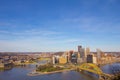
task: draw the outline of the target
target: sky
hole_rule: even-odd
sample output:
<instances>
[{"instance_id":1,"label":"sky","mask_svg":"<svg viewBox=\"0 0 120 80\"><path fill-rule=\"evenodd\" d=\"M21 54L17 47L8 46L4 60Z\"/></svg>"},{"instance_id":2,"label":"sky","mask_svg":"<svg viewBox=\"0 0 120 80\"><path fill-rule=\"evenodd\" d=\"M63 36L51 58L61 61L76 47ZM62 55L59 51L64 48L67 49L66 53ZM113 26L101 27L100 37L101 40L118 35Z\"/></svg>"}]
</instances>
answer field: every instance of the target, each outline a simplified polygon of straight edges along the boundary
<instances>
[{"instance_id":1,"label":"sky","mask_svg":"<svg viewBox=\"0 0 120 80\"><path fill-rule=\"evenodd\" d=\"M85 47L89 47L92 51L96 51L97 47L103 51L120 51L120 0L0 0L0 52L36 52L67 51L72 50L77 51L77 45L82 45L85 49Z\"/></svg>"}]
</instances>

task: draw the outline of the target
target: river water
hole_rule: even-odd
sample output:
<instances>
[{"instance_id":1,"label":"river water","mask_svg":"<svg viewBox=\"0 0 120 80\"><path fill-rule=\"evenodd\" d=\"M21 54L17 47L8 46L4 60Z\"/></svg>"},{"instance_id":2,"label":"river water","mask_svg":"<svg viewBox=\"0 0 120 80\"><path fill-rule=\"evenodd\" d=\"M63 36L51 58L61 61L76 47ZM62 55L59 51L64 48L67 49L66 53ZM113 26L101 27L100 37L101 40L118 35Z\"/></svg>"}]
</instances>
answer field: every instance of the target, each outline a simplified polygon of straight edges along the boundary
<instances>
[{"instance_id":1,"label":"river water","mask_svg":"<svg viewBox=\"0 0 120 80\"><path fill-rule=\"evenodd\" d=\"M31 65L33 64L29 65L25 67L16 67L10 70L5 71L1 71L0 74L0 80L98 80L98 76L94 74L86 72L82 73L81 72L71 71L58 73L46 75L32 76L27 76L27 72L28 73L34 70L35 66L36 65ZM120 64L116 63L115 63L111 65L106 65L102 67L102 70L106 73L113 74L118 71L120 71Z\"/></svg>"}]
</instances>

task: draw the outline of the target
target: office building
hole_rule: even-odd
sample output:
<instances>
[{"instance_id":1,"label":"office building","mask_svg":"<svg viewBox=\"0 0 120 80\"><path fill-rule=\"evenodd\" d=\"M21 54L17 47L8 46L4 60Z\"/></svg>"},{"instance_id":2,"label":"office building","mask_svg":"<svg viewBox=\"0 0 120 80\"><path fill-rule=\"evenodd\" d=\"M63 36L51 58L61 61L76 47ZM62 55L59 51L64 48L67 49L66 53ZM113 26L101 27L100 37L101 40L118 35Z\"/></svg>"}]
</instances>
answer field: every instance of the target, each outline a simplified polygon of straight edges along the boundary
<instances>
[{"instance_id":1,"label":"office building","mask_svg":"<svg viewBox=\"0 0 120 80\"><path fill-rule=\"evenodd\" d=\"M73 63L77 63L77 53L74 52L72 55L71 62Z\"/></svg>"},{"instance_id":2,"label":"office building","mask_svg":"<svg viewBox=\"0 0 120 80\"><path fill-rule=\"evenodd\" d=\"M54 55L52 58L53 65L54 64L59 63L59 57L61 56Z\"/></svg>"},{"instance_id":3,"label":"office building","mask_svg":"<svg viewBox=\"0 0 120 80\"><path fill-rule=\"evenodd\" d=\"M83 46L78 46L78 57L77 61L78 63L85 62L85 52L84 48L81 47Z\"/></svg>"},{"instance_id":4,"label":"office building","mask_svg":"<svg viewBox=\"0 0 120 80\"><path fill-rule=\"evenodd\" d=\"M71 62L72 58L72 55L74 51L72 49L70 52L69 50L68 57L68 62Z\"/></svg>"},{"instance_id":5,"label":"office building","mask_svg":"<svg viewBox=\"0 0 120 80\"><path fill-rule=\"evenodd\" d=\"M100 59L101 57L101 50L99 49L97 49L97 59Z\"/></svg>"},{"instance_id":6,"label":"office building","mask_svg":"<svg viewBox=\"0 0 120 80\"><path fill-rule=\"evenodd\" d=\"M97 59L94 55L90 54L88 55L87 56L87 63L92 63L97 64Z\"/></svg>"},{"instance_id":7,"label":"office building","mask_svg":"<svg viewBox=\"0 0 120 80\"><path fill-rule=\"evenodd\" d=\"M84 58L85 56L85 52L84 48L81 47L83 46L78 46L78 53L80 54L80 58Z\"/></svg>"},{"instance_id":8,"label":"office building","mask_svg":"<svg viewBox=\"0 0 120 80\"><path fill-rule=\"evenodd\" d=\"M62 56L60 57L59 58L59 63L62 64L66 64L67 62L67 58Z\"/></svg>"},{"instance_id":9,"label":"office building","mask_svg":"<svg viewBox=\"0 0 120 80\"><path fill-rule=\"evenodd\" d=\"M86 47L88 48L85 48L85 58L87 58L87 55L91 54L90 53L90 48Z\"/></svg>"}]
</instances>

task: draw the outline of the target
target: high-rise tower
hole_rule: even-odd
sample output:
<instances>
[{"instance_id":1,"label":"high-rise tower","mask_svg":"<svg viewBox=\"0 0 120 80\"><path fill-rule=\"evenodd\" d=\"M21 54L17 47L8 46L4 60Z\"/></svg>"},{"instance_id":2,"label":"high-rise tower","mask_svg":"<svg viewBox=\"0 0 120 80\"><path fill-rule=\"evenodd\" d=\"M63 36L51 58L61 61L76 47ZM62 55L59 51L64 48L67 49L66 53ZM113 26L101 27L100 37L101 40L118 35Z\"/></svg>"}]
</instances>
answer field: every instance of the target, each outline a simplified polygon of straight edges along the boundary
<instances>
[{"instance_id":1,"label":"high-rise tower","mask_svg":"<svg viewBox=\"0 0 120 80\"><path fill-rule=\"evenodd\" d=\"M85 53L84 48L81 47L83 46L78 46L78 62L84 62L85 58Z\"/></svg>"},{"instance_id":2,"label":"high-rise tower","mask_svg":"<svg viewBox=\"0 0 120 80\"><path fill-rule=\"evenodd\" d=\"M81 47L83 46L78 46L78 53L80 54L80 58L84 58L85 57L85 53L84 48Z\"/></svg>"},{"instance_id":3,"label":"high-rise tower","mask_svg":"<svg viewBox=\"0 0 120 80\"><path fill-rule=\"evenodd\" d=\"M90 54L90 48L87 47L85 50L85 57L88 57L86 56Z\"/></svg>"}]
</instances>

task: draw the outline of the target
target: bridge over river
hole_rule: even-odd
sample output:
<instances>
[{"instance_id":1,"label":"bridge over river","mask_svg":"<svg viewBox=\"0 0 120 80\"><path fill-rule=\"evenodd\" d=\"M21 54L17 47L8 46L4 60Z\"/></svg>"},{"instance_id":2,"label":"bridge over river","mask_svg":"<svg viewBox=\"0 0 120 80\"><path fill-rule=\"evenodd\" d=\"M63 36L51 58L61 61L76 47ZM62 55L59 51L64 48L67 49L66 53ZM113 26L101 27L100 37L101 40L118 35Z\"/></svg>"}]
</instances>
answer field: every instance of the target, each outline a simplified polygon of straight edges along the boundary
<instances>
[{"instance_id":1,"label":"bridge over river","mask_svg":"<svg viewBox=\"0 0 120 80\"><path fill-rule=\"evenodd\" d=\"M28 65L23 67L14 67L13 69L5 71L1 71L0 74L0 80L99 80L98 78L91 73L88 73L88 74L85 72L86 73L82 72L70 71L58 73L46 75L34 76L27 76L27 72L28 73L34 70L36 66L34 64L30 64L32 65ZM112 64L109 64L101 67L102 72L106 73L107 74L115 74L119 72L120 72L120 63L116 63Z\"/></svg>"},{"instance_id":2,"label":"bridge over river","mask_svg":"<svg viewBox=\"0 0 120 80\"><path fill-rule=\"evenodd\" d=\"M99 68L96 64L93 64L93 63L83 63L82 65L79 66L76 66L77 69L77 71L87 71L98 75L100 80L111 80L112 78L114 78L114 75L113 74L107 74L107 73L105 73L101 70L101 68ZM113 71L116 71L116 70L114 70L114 68L113 68ZM119 71L117 70L117 71Z\"/></svg>"}]
</instances>

